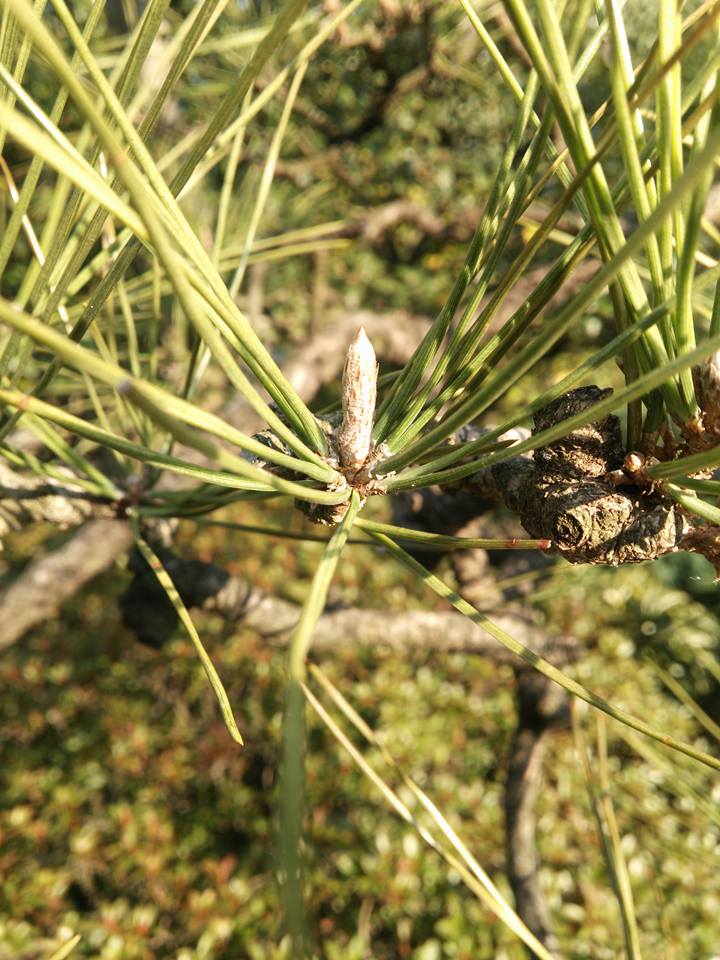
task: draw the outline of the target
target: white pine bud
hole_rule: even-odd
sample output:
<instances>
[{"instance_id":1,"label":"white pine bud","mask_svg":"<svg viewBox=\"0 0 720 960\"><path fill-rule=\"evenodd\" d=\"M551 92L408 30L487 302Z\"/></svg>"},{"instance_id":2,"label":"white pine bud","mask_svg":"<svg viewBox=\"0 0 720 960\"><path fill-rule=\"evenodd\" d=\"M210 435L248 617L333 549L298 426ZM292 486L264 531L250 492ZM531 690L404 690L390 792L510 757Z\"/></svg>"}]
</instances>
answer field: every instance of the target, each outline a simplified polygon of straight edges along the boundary
<instances>
[{"instance_id":1,"label":"white pine bud","mask_svg":"<svg viewBox=\"0 0 720 960\"><path fill-rule=\"evenodd\" d=\"M359 470L365 463L370 455L372 439L372 430L375 411L378 367L374 350L363 328L361 328L347 350L342 383L342 403L343 421L337 435L337 446L340 465L346 469Z\"/></svg>"}]
</instances>

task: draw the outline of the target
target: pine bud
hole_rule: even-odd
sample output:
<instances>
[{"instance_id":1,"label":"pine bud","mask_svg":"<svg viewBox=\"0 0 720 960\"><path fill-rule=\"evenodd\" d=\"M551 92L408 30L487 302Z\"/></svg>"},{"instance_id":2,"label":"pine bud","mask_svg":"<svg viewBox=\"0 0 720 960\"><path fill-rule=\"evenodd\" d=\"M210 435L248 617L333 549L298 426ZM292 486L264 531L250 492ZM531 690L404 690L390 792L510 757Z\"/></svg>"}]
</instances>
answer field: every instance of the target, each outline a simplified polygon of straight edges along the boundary
<instances>
[{"instance_id":1,"label":"pine bud","mask_svg":"<svg viewBox=\"0 0 720 960\"><path fill-rule=\"evenodd\" d=\"M710 356L698 367L693 369L696 376L696 384L699 388L699 400L702 411L706 429L717 433L720 429L720 350Z\"/></svg>"},{"instance_id":2,"label":"pine bud","mask_svg":"<svg viewBox=\"0 0 720 960\"><path fill-rule=\"evenodd\" d=\"M375 410L378 367L374 350L363 328L361 328L347 350L342 383L342 401L343 421L337 435L337 449L341 467L351 470L359 470L365 463L370 455L372 438L372 430Z\"/></svg>"}]
</instances>

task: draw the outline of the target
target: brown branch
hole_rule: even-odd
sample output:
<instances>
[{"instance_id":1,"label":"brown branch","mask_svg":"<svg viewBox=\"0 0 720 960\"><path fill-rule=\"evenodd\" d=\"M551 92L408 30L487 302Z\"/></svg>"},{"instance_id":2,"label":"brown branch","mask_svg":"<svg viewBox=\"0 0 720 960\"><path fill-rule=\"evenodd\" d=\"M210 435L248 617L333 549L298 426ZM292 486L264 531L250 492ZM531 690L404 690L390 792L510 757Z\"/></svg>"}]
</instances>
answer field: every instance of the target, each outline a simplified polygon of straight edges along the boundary
<instances>
[{"instance_id":1,"label":"brown branch","mask_svg":"<svg viewBox=\"0 0 720 960\"><path fill-rule=\"evenodd\" d=\"M558 952L559 946L553 930L549 910L541 889L539 878L540 863L537 848L537 803L541 785L542 766L547 732L568 725L568 698L562 689L535 671L524 669L517 672L517 697L518 721L512 744L505 793L507 872L516 902L516 910L527 926L551 952Z\"/></svg>"},{"instance_id":2,"label":"brown branch","mask_svg":"<svg viewBox=\"0 0 720 960\"><path fill-rule=\"evenodd\" d=\"M50 523L62 530L78 526L88 519L113 518L117 517L117 507L112 502L95 497L73 482L73 478L69 471L67 480L58 480L17 473L7 464L0 461L0 544L8 533L33 523Z\"/></svg>"},{"instance_id":3,"label":"brown branch","mask_svg":"<svg viewBox=\"0 0 720 960\"><path fill-rule=\"evenodd\" d=\"M345 235L359 235L372 246L377 246L387 234L401 224L409 223L417 227L427 236L439 241L462 240L471 237L478 218L482 212L480 207L462 211L455 220L448 220L441 217L429 208L405 199L400 199L377 207L369 211L354 224L345 229Z\"/></svg>"},{"instance_id":4,"label":"brown branch","mask_svg":"<svg viewBox=\"0 0 720 960\"><path fill-rule=\"evenodd\" d=\"M120 555L130 547L133 540L129 525L115 520L98 519L87 523L62 547L31 562L20 575L0 596L0 650L8 648L33 627L56 616L60 606L96 576L110 567Z\"/></svg>"},{"instance_id":5,"label":"brown branch","mask_svg":"<svg viewBox=\"0 0 720 960\"><path fill-rule=\"evenodd\" d=\"M534 457L517 457L461 481L462 490L488 496L492 488L508 509L518 517L529 536L552 540L551 550L573 563L617 565L647 561L683 549L702 553L717 565L717 529L687 514L663 492L663 488L632 474L623 445L619 420L613 415L573 430L564 437L535 451ZM610 392L591 385L570 391L535 413L533 431L537 433L575 415L608 396Z\"/></svg>"},{"instance_id":6,"label":"brown branch","mask_svg":"<svg viewBox=\"0 0 720 960\"><path fill-rule=\"evenodd\" d=\"M333 652L356 649L370 645L398 654L414 651L465 652L489 657L499 663L516 664L517 658L466 618L452 612L416 611L395 612L360 608L325 610L313 634L313 650ZM257 633L273 644L286 645L301 612L297 605L269 595L214 565L194 560L185 560L166 550L158 551L186 606L219 615L230 623L239 624ZM175 611L142 559L134 555L131 564L136 576L121 600L124 621L145 643L160 647L171 635L177 624ZM502 613L492 617L494 622L539 653L551 657L558 663L574 659L577 652L576 642L569 637L549 638L540 628L518 615Z\"/></svg>"},{"instance_id":7,"label":"brown branch","mask_svg":"<svg viewBox=\"0 0 720 960\"><path fill-rule=\"evenodd\" d=\"M55 616L61 605L92 579L111 565L119 555L128 549L133 539L127 524L118 521L118 504L92 495L75 483L72 474L68 471L67 479L53 479L17 473L6 463L0 462L0 547L8 534L31 524L46 523L60 530L81 527L80 531L59 549L32 561L15 581L0 594L0 650L7 648L34 626Z\"/></svg>"}]
</instances>

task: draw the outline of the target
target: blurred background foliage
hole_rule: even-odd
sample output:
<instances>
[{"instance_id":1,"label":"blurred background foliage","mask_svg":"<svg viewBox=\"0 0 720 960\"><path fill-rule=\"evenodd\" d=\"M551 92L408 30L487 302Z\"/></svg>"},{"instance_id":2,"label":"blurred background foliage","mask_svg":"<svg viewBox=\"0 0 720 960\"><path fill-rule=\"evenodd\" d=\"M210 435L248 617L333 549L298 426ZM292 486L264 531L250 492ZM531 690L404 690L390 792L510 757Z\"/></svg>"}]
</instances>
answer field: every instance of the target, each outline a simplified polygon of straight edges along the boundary
<instances>
[{"instance_id":1,"label":"blurred background foliage","mask_svg":"<svg viewBox=\"0 0 720 960\"><path fill-rule=\"evenodd\" d=\"M287 953L274 874L278 758L285 657L253 634L202 614L196 619L241 721L246 747L239 751L231 742L190 644L181 636L159 651L144 647L120 625L117 599L130 578L119 568L67 605L62 615L3 654L0 761L0 959L46 958L71 932L83 935L74 955L107 958L284 958ZM333 311L403 309L432 318L444 301L484 202L511 120L510 99L458 5L428 0L385 0L362 7L311 62L288 129L262 225L261 237L331 222L333 242L299 256L254 262L240 300L280 360L332 321ZM318 936L317 955L328 960L521 958L524 949L405 824L397 820L321 724L312 721L308 752L307 901ZM571 568L561 561L530 598L549 631L573 632L590 647L575 675L619 706L642 709L660 727L707 750L711 737L677 694L686 690L720 723L717 656L720 607L709 564L683 555L621 571ZM324 657L322 666L449 819L504 892L503 784L515 717L512 671L467 655L395 657L379 648ZM720 787L707 770L613 725L610 730L613 793L646 956L688 960L717 957L720 940ZM543 881L566 957L614 960L623 953L622 930L571 733L553 735L539 811ZM153 155L172 157L173 148L205 118L209 100L221 97L252 49L247 38L275 9L265 0L260 7L229 3L152 138ZM189 524L182 524L178 548L184 555L213 561L273 594L301 601L320 548ZM401 610L431 604L419 583L373 550L355 546L339 572L330 601ZM227 249L240 253L267 149L283 106L280 96L253 123L231 208ZM36 553L61 541L63 535L44 527L13 536L0 560L4 585L11 582ZM585 346L611 337L604 300L581 329L562 341L550 361L557 372L571 368ZM211 242L224 162L182 201L200 236ZM376 237L362 231L369 213L396 201L421 207L440 224L434 233L403 217ZM508 39L499 4L483 11L504 54L520 75L526 67ZM98 29L92 47L109 71L124 39L108 21ZM637 50L645 50L643 30L655 4L629 0L626 17ZM47 75L32 62L25 82L46 108L55 94ZM607 82L598 65L584 77L583 95L590 106L608 95ZM31 255L21 244L1 283L12 297ZM159 358L168 365L190 337L178 316ZM10 146L8 158L19 182L28 157ZM170 32L192 6L186 1L169 9ZM263 520L288 525L290 513L263 509ZM312 24L301 22L289 44L299 49ZM579 710L589 743L594 740L594 717ZM43 227L41 192L32 219L39 233ZM133 268L138 277L151 266L139 259ZM260 520L246 504L242 521ZM135 307L139 325L150 300Z\"/></svg>"},{"instance_id":2,"label":"blurred background foliage","mask_svg":"<svg viewBox=\"0 0 720 960\"><path fill-rule=\"evenodd\" d=\"M0 830L1 912L0 957L45 957L70 930L84 935L76 955L109 958L283 958L281 911L274 880L278 758L284 683L284 652L207 614L195 616L241 721L246 747L239 751L231 742L189 642L181 636L159 651L144 647L118 623L117 598L129 578L120 571L102 578L66 608L61 619L34 632L4 656L2 666L3 791ZM405 824L396 819L325 728L311 717L308 759L307 902L319 935L318 956L333 958L522 958L524 949ZM505 893L503 791L515 715L512 672L479 657L425 653L399 659L381 648L322 657L324 669L456 828ZM564 566L536 599L550 629L572 631L592 649L577 667L577 677L623 706L642 708L675 734L703 746L702 730L665 686L654 664L662 664L718 716L718 697L701 657L716 656L718 610L685 591L687 571L674 558L636 569L589 571ZM633 886L638 922L648 956L713 957L719 935L720 791L712 773L614 725L610 732L613 796ZM621 926L570 731L553 735L538 813L543 882L567 957L616 958L624 953ZM292 598L309 581L315 549L185 526L181 552L211 559L281 595ZM419 605L417 584L365 547L354 547L330 599L400 609ZM38 534L17 537L4 557L7 576L40 548ZM589 742L594 737L592 716L582 711ZM375 750L367 758L383 768Z\"/></svg>"}]
</instances>

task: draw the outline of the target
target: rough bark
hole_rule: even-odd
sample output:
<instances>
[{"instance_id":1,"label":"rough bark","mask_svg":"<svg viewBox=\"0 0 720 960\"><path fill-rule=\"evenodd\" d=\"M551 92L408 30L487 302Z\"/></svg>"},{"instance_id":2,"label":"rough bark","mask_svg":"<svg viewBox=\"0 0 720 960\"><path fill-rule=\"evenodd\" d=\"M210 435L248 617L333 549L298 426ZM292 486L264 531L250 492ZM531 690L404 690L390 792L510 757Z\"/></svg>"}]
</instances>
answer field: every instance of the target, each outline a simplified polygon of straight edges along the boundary
<instances>
[{"instance_id":1,"label":"rough bark","mask_svg":"<svg viewBox=\"0 0 720 960\"><path fill-rule=\"evenodd\" d=\"M73 481L72 474L68 473L67 480L53 480L15 472L9 465L0 461L0 545L7 534L33 523L49 523L60 529L68 529L79 525L88 519L113 518L117 517L117 508L113 503L92 496Z\"/></svg>"},{"instance_id":2,"label":"rough bark","mask_svg":"<svg viewBox=\"0 0 720 960\"><path fill-rule=\"evenodd\" d=\"M120 521L100 519L91 521L84 526L63 546L30 562L17 579L4 591L0 593L0 651L9 647L23 636L30 629L56 616L62 603L69 599L96 576L112 566L118 556L129 548L133 538L128 525Z\"/></svg>"},{"instance_id":3,"label":"rough bark","mask_svg":"<svg viewBox=\"0 0 720 960\"><path fill-rule=\"evenodd\" d=\"M517 457L480 472L463 484L467 491L480 490L485 497L492 488L509 510L517 516L530 536L552 540L551 550L573 563L616 565L646 561L683 548L699 550L700 541L691 536L698 523L692 520L657 486L650 483L638 484L630 473L623 474L626 458L617 416L611 416L569 432L565 437L535 451L534 456ZM571 391L535 414L533 432L537 433L578 413L607 396L610 392L591 385Z\"/></svg>"},{"instance_id":4,"label":"rough bark","mask_svg":"<svg viewBox=\"0 0 720 960\"><path fill-rule=\"evenodd\" d=\"M326 609L313 634L313 650L340 652L370 645L395 653L407 653L417 650L442 652L465 652L489 657L500 663L515 664L517 658L466 618L452 612L420 611L393 612L363 608ZM181 558L166 549L158 551L186 606L217 614L228 621L258 633L272 643L282 646L286 645L301 612L295 604L271 596L215 565ZM130 564L135 576L121 600L124 621L144 643L160 647L173 633L177 622L175 611L142 558L135 554ZM557 663L565 663L577 655L577 645L572 637L550 638L537 626L517 614L501 614L493 617L494 622L543 655L549 656Z\"/></svg>"},{"instance_id":5,"label":"rough bark","mask_svg":"<svg viewBox=\"0 0 720 960\"><path fill-rule=\"evenodd\" d=\"M547 903L542 892L539 875L540 862L537 845L537 804L542 781L542 767L547 737L551 730L567 726L569 718L568 700L564 690L533 670L518 670L516 688L518 719L510 754L505 795L507 873L514 894L517 911L527 926L552 953L559 949Z\"/></svg>"}]
</instances>

